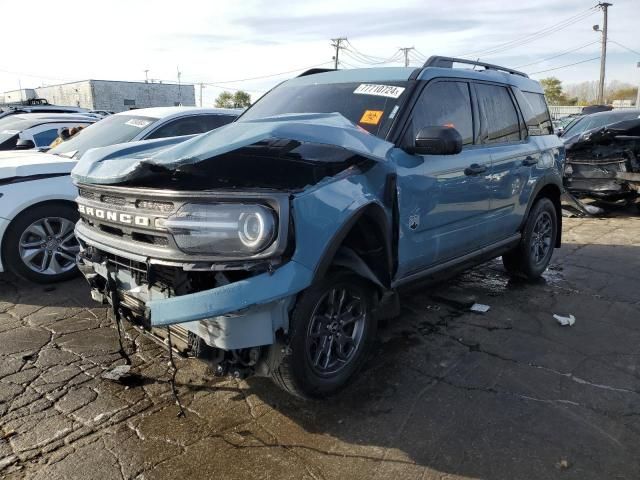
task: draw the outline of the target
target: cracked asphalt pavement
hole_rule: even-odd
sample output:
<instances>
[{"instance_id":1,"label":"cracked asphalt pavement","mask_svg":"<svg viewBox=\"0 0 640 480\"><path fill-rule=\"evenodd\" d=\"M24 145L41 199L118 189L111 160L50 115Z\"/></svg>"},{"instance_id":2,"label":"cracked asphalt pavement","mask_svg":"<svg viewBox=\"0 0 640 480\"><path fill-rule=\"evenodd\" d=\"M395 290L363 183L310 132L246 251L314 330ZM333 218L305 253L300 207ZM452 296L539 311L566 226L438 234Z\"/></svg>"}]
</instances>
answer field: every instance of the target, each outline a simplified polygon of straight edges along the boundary
<instances>
[{"instance_id":1,"label":"cracked asphalt pavement","mask_svg":"<svg viewBox=\"0 0 640 480\"><path fill-rule=\"evenodd\" d=\"M213 379L205 366L196 360L178 358L177 388L187 416L179 419L168 381L171 373L166 350L129 326L126 333L135 374L123 383L102 379L104 372L121 363L116 331L106 309L91 302L86 285L80 279L48 288L19 281L8 275L0 276L0 477L10 479L166 479L170 478L279 479L528 479L533 478L592 479L639 479L640 471L640 219L626 214L604 219L565 219L564 247L556 253L544 280L532 285L509 280L496 260L434 286L415 286L402 293L402 314L382 325L373 356L355 382L338 396L324 401L304 402L291 398L264 379ZM560 327L552 314L573 314L577 321L573 327ZM486 314L473 314L467 307L475 301L492 306Z\"/></svg>"}]
</instances>

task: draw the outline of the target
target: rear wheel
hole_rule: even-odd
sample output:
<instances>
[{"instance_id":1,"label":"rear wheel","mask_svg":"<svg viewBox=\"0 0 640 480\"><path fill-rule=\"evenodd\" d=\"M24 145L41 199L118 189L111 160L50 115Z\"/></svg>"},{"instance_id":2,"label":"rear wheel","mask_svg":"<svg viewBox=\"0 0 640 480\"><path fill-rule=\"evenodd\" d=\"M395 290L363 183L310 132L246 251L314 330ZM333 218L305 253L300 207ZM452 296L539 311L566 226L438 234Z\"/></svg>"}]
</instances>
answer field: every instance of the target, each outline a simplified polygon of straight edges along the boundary
<instances>
[{"instance_id":1,"label":"rear wheel","mask_svg":"<svg viewBox=\"0 0 640 480\"><path fill-rule=\"evenodd\" d=\"M40 283L50 283L65 280L74 276L77 272L75 257L79 250L79 244L74 235L74 229L78 216L77 211L70 205L52 202L36 206L23 212L14 219L7 230L3 247L3 257L9 270L23 278Z\"/></svg>"},{"instance_id":2,"label":"rear wheel","mask_svg":"<svg viewBox=\"0 0 640 480\"><path fill-rule=\"evenodd\" d=\"M558 233L557 224L557 213L553 202L547 198L540 198L532 207L523 232L522 238L518 246L511 251L503 255L503 265L510 274L528 279L536 279L540 277L550 262L555 246Z\"/></svg>"},{"instance_id":3,"label":"rear wheel","mask_svg":"<svg viewBox=\"0 0 640 480\"><path fill-rule=\"evenodd\" d=\"M292 313L288 347L289 351L278 368L273 372L272 377L276 384L290 393L303 398L327 396L334 393L346 385L362 366L370 350L375 336L376 326L372 313L373 293L369 284L360 277L348 271L329 272L326 277L310 287L300 295Z\"/></svg>"}]
</instances>

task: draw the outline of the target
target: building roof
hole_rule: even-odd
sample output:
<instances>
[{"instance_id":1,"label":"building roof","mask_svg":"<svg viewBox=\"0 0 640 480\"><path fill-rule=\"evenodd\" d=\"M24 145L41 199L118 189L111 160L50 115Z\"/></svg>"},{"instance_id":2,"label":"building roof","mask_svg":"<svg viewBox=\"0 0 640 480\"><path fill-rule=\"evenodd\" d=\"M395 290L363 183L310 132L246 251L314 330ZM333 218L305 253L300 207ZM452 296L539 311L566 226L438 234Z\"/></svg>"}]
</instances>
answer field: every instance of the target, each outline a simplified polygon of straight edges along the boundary
<instances>
[{"instance_id":1,"label":"building roof","mask_svg":"<svg viewBox=\"0 0 640 480\"><path fill-rule=\"evenodd\" d=\"M58 86L69 85L91 82L120 83L128 83L146 85L164 85L177 86L177 83L159 82L132 81L120 80L112 80L90 79L85 79L83 80L73 81L69 82L65 82L57 84L53 84L27 89L30 90L36 90L41 88L60 87ZM180 85L183 87L194 87L194 84L188 83L181 83Z\"/></svg>"}]
</instances>

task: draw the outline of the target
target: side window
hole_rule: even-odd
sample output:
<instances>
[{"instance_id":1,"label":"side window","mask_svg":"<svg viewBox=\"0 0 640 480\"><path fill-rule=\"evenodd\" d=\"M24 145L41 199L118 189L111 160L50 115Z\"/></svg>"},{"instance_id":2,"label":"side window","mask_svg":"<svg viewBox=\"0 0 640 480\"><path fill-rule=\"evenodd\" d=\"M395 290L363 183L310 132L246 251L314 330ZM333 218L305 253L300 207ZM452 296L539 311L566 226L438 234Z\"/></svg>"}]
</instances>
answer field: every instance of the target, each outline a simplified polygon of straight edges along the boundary
<instances>
[{"instance_id":1,"label":"side window","mask_svg":"<svg viewBox=\"0 0 640 480\"><path fill-rule=\"evenodd\" d=\"M520 140L520 129L518 115L508 90L504 87L500 86L476 83L475 86L480 113L480 137L478 143L485 144L509 142Z\"/></svg>"},{"instance_id":2,"label":"side window","mask_svg":"<svg viewBox=\"0 0 640 480\"><path fill-rule=\"evenodd\" d=\"M521 92L517 89L514 89L516 97L523 113L528 130L530 136L535 136L553 134L553 127L549 112L543 94L527 92Z\"/></svg>"},{"instance_id":3,"label":"side window","mask_svg":"<svg viewBox=\"0 0 640 480\"><path fill-rule=\"evenodd\" d=\"M58 127L53 127L55 128L48 129L34 134L33 136L36 147L43 147L48 146L57 138L58 134Z\"/></svg>"},{"instance_id":4,"label":"side window","mask_svg":"<svg viewBox=\"0 0 640 480\"><path fill-rule=\"evenodd\" d=\"M468 84L464 82L439 81L426 87L415 105L403 143L407 145L413 144L417 134L423 128L429 126L440 126L449 125L455 127L463 137L463 145L469 145L473 143L473 118Z\"/></svg>"},{"instance_id":5,"label":"side window","mask_svg":"<svg viewBox=\"0 0 640 480\"><path fill-rule=\"evenodd\" d=\"M204 131L209 131L215 129L232 122L237 117L230 115L206 115L200 117L204 124Z\"/></svg>"},{"instance_id":6,"label":"side window","mask_svg":"<svg viewBox=\"0 0 640 480\"><path fill-rule=\"evenodd\" d=\"M206 123L199 117L187 117L174 120L159 128L149 135L146 139L153 139L196 134L206 132Z\"/></svg>"}]
</instances>

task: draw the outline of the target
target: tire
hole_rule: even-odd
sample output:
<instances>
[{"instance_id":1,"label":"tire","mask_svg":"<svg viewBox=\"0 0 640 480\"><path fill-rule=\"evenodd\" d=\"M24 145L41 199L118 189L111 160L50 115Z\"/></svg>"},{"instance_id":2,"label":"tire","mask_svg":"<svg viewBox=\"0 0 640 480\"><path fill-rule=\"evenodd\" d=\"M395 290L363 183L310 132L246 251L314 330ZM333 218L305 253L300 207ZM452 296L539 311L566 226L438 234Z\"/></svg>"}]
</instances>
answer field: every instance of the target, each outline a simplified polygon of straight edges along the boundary
<instances>
[{"instance_id":1,"label":"tire","mask_svg":"<svg viewBox=\"0 0 640 480\"><path fill-rule=\"evenodd\" d=\"M377 324L373 316L373 290L370 284L354 273L347 271L333 271L299 295L292 314L287 354L280 365L272 374L273 381L287 392L301 398L322 398L335 393L344 387L363 365L370 351L376 334ZM345 295L340 301L343 291Z\"/></svg>"},{"instance_id":2,"label":"tire","mask_svg":"<svg viewBox=\"0 0 640 480\"><path fill-rule=\"evenodd\" d=\"M48 202L28 209L19 214L11 223L6 231L2 248L2 254L6 268L18 276L27 280L38 283L51 283L66 280L75 276L78 272L75 261L75 256L79 250L79 245L73 234L73 229L79 217L78 213L74 207L68 204L57 202Z\"/></svg>"},{"instance_id":3,"label":"tire","mask_svg":"<svg viewBox=\"0 0 640 480\"><path fill-rule=\"evenodd\" d=\"M503 264L509 274L529 280L538 279L546 269L551 259L558 235L557 220L557 213L553 202L549 199L543 197L536 201L531 210L524 228L521 240L517 247L502 256Z\"/></svg>"}]
</instances>

